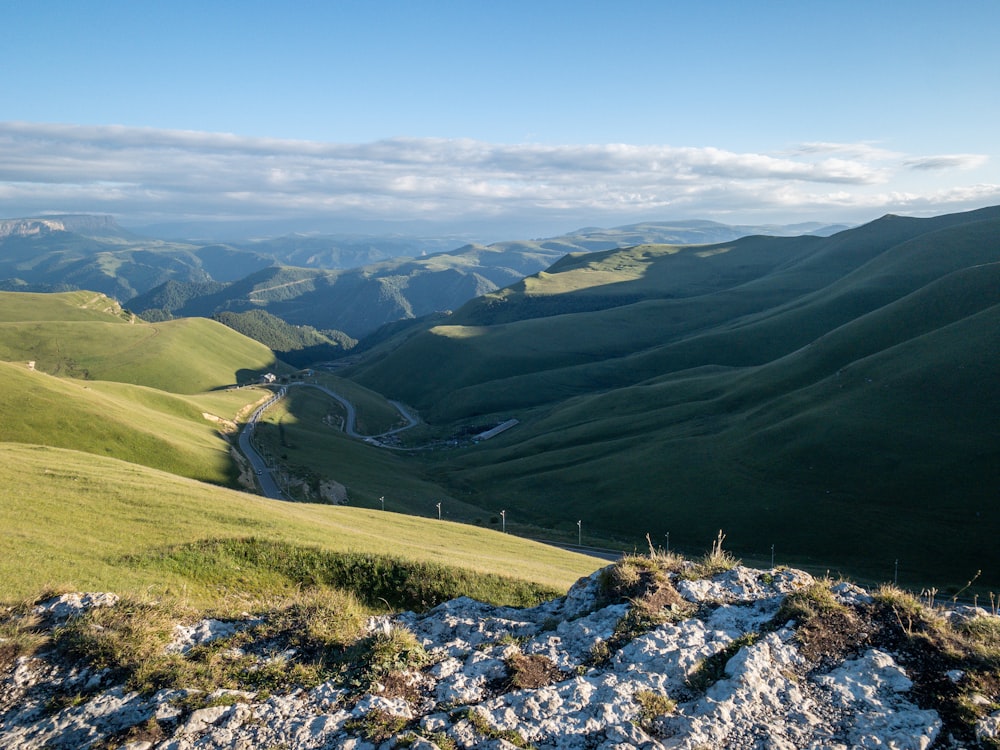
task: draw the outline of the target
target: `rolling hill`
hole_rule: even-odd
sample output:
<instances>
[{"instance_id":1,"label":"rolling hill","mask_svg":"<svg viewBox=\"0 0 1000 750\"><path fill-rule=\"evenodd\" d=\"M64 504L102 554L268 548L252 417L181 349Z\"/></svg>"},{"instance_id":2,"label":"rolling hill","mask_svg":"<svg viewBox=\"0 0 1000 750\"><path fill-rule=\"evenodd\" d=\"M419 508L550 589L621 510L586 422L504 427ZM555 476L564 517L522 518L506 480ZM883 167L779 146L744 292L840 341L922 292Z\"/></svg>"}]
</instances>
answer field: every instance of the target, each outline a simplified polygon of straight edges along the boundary
<instances>
[{"instance_id":1,"label":"rolling hill","mask_svg":"<svg viewBox=\"0 0 1000 750\"><path fill-rule=\"evenodd\" d=\"M60 294L34 294L0 293L0 361L33 362L36 370L55 375L142 385L173 393L193 394L249 381L265 371L281 366L269 349L216 322L203 319L185 319L152 324L137 319L105 296L89 292L72 292Z\"/></svg>"},{"instance_id":2,"label":"rolling hill","mask_svg":"<svg viewBox=\"0 0 1000 750\"><path fill-rule=\"evenodd\" d=\"M286 370L269 350L217 323L205 320L181 320L157 325L141 323L106 296L86 291L57 294L0 293L0 368L7 386L0 395L0 441L48 445L116 458L216 484L235 485L237 470L228 443L220 434L220 428L234 430L233 416L248 402L263 396L220 390L240 377L244 382L269 369Z\"/></svg>"},{"instance_id":3,"label":"rolling hill","mask_svg":"<svg viewBox=\"0 0 1000 750\"><path fill-rule=\"evenodd\" d=\"M547 268L568 253L587 253L646 242L704 242L732 239L766 229L781 233L803 234L808 230L825 231L819 226L776 227L731 226L705 221L637 224L613 229L587 228L556 238L465 245L456 249L413 258L401 257L387 259L353 268L316 268L323 256L306 252L323 238L289 238L245 246L275 252L276 267L264 269L225 285L173 280L129 301L128 307L145 316L212 316L222 312L243 312L260 309L296 325L306 325L360 339L384 325L456 309L469 300L512 284L525 277ZM290 264L307 260L309 267L295 267Z\"/></svg>"},{"instance_id":4,"label":"rolling hill","mask_svg":"<svg viewBox=\"0 0 1000 750\"><path fill-rule=\"evenodd\" d=\"M989 538L1000 519L994 498L1000 478L1000 403L989 395L1000 369L1000 208L924 219L891 216L829 237L751 238L705 247L648 245L565 258L545 272L464 305L448 319L375 346L347 376L416 407L442 433L471 422L495 423L514 416L519 426L483 444L426 457L436 477L482 507L509 507L540 525L569 532L579 521L612 537L640 540L646 532L694 547L723 527L736 549L765 557L772 544L791 560L837 565L884 580L895 560L917 580L962 583L979 569L1000 585L1000 555Z\"/></svg>"},{"instance_id":5,"label":"rolling hill","mask_svg":"<svg viewBox=\"0 0 1000 750\"><path fill-rule=\"evenodd\" d=\"M6 385L0 395L0 526L0 603L38 595L43 589L110 590L141 597L150 594L225 609L233 598L283 597L327 584L296 579L273 555L374 565L394 565L418 575L426 563L458 585L501 599L557 591L595 568L593 560L492 532L391 513L273 501L240 491L229 438L248 409L271 394L255 388L221 388L262 368L288 371L268 349L218 323L198 318L154 324L140 322L113 300L91 291L56 294L0 293L0 372ZM211 549L263 550L254 570L220 561ZM384 410L380 399L358 397L359 410L368 420Z\"/></svg>"}]
</instances>

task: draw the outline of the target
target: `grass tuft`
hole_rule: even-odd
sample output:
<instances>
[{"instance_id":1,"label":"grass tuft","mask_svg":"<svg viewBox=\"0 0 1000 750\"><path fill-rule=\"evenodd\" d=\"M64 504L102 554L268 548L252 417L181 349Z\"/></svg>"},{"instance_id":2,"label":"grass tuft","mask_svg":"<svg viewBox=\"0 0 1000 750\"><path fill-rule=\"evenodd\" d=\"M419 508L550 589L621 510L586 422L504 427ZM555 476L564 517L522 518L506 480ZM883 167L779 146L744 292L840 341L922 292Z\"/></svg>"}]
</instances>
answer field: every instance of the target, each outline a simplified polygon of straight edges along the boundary
<instances>
[{"instance_id":1,"label":"grass tuft","mask_svg":"<svg viewBox=\"0 0 1000 750\"><path fill-rule=\"evenodd\" d=\"M723 543L725 539L725 535L722 530L719 530L716 538L712 544L711 550L703 555L695 564L684 571L684 576L688 578L707 578L730 570L739 565L741 561L723 548Z\"/></svg>"},{"instance_id":2,"label":"grass tuft","mask_svg":"<svg viewBox=\"0 0 1000 750\"><path fill-rule=\"evenodd\" d=\"M639 725L646 733L655 734L655 722L658 718L672 714L676 709L677 702L662 693L647 689L638 691L633 697L640 708Z\"/></svg>"},{"instance_id":3,"label":"grass tuft","mask_svg":"<svg viewBox=\"0 0 1000 750\"><path fill-rule=\"evenodd\" d=\"M688 676L686 682L687 686L692 690L703 693L725 676L725 668L731 658L737 654L742 647L753 645L760 637L759 633L749 632L732 641L724 648L715 654L702 660Z\"/></svg>"}]
</instances>

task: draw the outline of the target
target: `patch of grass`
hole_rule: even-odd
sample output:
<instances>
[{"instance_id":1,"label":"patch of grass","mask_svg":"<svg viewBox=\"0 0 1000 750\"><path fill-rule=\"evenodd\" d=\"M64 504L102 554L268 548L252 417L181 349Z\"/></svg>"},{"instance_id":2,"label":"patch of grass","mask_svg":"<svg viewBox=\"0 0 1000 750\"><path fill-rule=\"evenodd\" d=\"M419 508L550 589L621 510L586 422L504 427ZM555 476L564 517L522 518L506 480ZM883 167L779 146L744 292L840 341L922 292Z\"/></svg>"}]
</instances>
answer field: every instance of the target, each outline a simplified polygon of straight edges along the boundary
<instances>
[{"instance_id":1,"label":"patch of grass","mask_svg":"<svg viewBox=\"0 0 1000 750\"><path fill-rule=\"evenodd\" d=\"M684 559L676 555L652 553L648 555L633 554L624 556L601 571L600 580L602 601L609 604L627 601L652 609L683 605L683 600L673 587L670 576L685 567Z\"/></svg>"},{"instance_id":2,"label":"patch of grass","mask_svg":"<svg viewBox=\"0 0 1000 750\"><path fill-rule=\"evenodd\" d=\"M468 708L463 715L477 731L488 739L502 740L522 750L534 750L534 747L515 730L501 730L491 725L485 715L475 708Z\"/></svg>"},{"instance_id":3,"label":"patch of grass","mask_svg":"<svg viewBox=\"0 0 1000 750\"><path fill-rule=\"evenodd\" d=\"M151 686L144 684L144 677L151 665L164 659L164 651L172 636L174 625L181 617L180 613L172 610L169 606L124 597L113 607L94 608L81 616L72 618L54 632L53 643L57 650L72 659L85 661L94 670L110 670L113 679L129 679L132 687L149 691Z\"/></svg>"},{"instance_id":4,"label":"patch of grass","mask_svg":"<svg viewBox=\"0 0 1000 750\"><path fill-rule=\"evenodd\" d=\"M165 649L173 636L175 623L191 618L191 614L164 603L123 599L116 606L92 610L69 621L54 633L53 647L67 659L81 661L95 669L107 669L130 688L145 694L168 688L195 691L191 708L203 708L211 693L220 689L272 692L296 687L312 687L342 672L342 656L358 639L366 612L350 595L324 590L258 607L255 620L233 635L192 648L187 654L167 653Z\"/></svg>"},{"instance_id":5,"label":"patch of grass","mask_svg":"<svg viewBox=\"0 0 1000 750\"><path fill-rule=\"evenodd\" d=\"M268 582L280 577L288 586L306 588L327 586L350 591L369 607L377 608L384 603L394 609L424 610L463 595L494 604L512 606L531 606L559 596L558 590L529 582L489 573L479 573L448 565L365 553L333 552L311 547L250 537L252 538L210 540L172 548L144 556L129 556L123 563L132 566L145 566L183 572L191 580L227 578L230 572L238 572L248 585L255 577Z\"/></svg>"},{"instance_id":6,"label":"patch of grass","mask_svg":"<svg viewBox=\"0 0 1000 750\"><path fill-rule=\"evenodd\" d=\"M588 664L599 665L607 663L616 651L635 638L666 622L679 620L693 613L697 607L682 598L671 583L671 576L688 565L681 556L653 551L651 544L650 555L626 555L600 572L601 601L606 604L627 602L631 605L616 625L612 637L606 641L599 641L594 644L588 658Z\"/></svg>"},{"instance_id":7,"label":"patch of grass","mask_svg":"<svg viewBox=\"0 0 1000 750\"><path fill-rule=\"evenodd\" d=\"M427 663L430 657L411 632L398 628L392 628L385 632L379 632L366 637L355 643L345 655L343 660L346 668L345 678L348 684L361 692L369 691L373 684L393 675L419 668Z\"/></svg>"},{"instance_id":8,"label":"patch of grass","mask_svg":"<svg viewBox=\"0 0 1000 750\"><path fill-rule=\"evenodd\" d=\"M686 684L693 691L703 693L714 684L725 677L725 668L731 658L737 654L741 648L752 645L758 641L761 634L752 632L747 633L732 641L724 648L715 654L701 661L687 677Z\"/></svg>"},{"instance_id":9,"label":"patch of grass","mask_svg":"<svg viewBox=\"0 0 1000 750\"><path fill-rule=\"evenodd\" d=\"M381 709L374 708L361 717L352 719L345 723L345 729L357 733L370 742L381 743L407 728L410 721L400 716L390 714Z\"/></svg>"},{"instance_id":10,"label":"patch of grass","mask_svg":"<svg viewBox=\"0 0 1000 750\"><path fill-rule=\"evenodd\" d=\"M0 671L8 668L21 656L32 656L46 647L51 641L51 633L41 617L33 612L34 605L55 595L55 591L45 591L36 599L0 607Z\"/></svg>"},{"instance_id":11,"label":"patch of grass","mask_svg":"<svg viewBox=\"0 0 1000 750\"><path fill-rule=\"evenodd\" d=\"M790 621L796 621L796 639L801 653L808 659L815 660L839 658L864 643L870 634L863 619L835 599L831 590L832 580L820 578L805 588L786 595L772 621L774 626L780 626Z\"/></svg>"},{"instance_id":12,"label":"patch of grass","mask_svg":"<svg viewBox=\"0 0 1000 750\"><path fill-rule=\"evenodd\" d=\"M964 621L958 626L958 630L985 656L996 655L1000 654L1000 617L994 616L977 616Z\"/></svg>"},{"instance_id":13,"label":"patch of grass","mask_svg":"<svg viewBox=\"0 0 1000 750\"><path fill-rule=\"evenodd\" d=\"M676 709L676 702L664 694L649 689L637 691L633 698L640 707L639 726L649 734L655 733L655 719L672 714Z\"/></svg>"},{"instance_id":14,"label":"patch of grass","mask_svg":"<svg viewBox=\"0 0 1000 750\"><path fill-rule=\"evenodd\" d=\"M739 565L741 561L723 548L723 543L726 535L720 529L712 545L711 550L707 552L692 566L684 570L683 576L689 578L707 578L730 570Z\"/></svg>"}]
</instances>

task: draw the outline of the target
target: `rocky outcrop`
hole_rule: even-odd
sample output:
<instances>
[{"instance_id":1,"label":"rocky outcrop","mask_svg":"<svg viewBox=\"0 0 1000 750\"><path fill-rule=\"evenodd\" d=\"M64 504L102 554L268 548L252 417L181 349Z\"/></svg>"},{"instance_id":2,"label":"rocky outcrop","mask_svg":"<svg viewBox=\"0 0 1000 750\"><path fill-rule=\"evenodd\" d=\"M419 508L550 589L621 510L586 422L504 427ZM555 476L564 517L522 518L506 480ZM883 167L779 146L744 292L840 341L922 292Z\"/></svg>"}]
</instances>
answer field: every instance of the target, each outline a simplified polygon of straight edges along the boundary
<instances>
[{"instance_id":1,"label":"rocky outcrop","mask_svg":"<svg viewBox=\"0 0 1000 750\"><path fill-rule=\"evenodd\" d=\"M0 240L9 236L22 237L44 235L57 231L74 232L84 234L119 234L123 231L117 224L113 217L106 215L54 215L43 218L29 218L0 220Z\"/></svg>"},{"instance_id":2,"label":"rocky outcrop","mask_svg":"<svg viewBox=\"0 0 1000 750\"><path fill-rule=\"evenodd\" d=\"M579 581L564 597L530 609L496 607L462 597L425 612L371 618L367 631L387 637L404 632L421 645L428 658L363 686L339 680L277 694L221 690L191 702L192 691L167 690L145 695L128 691L110 670L61 661L44 652L15 660L4 673L0 694L0 748L58 748L117 747L127 750L178 750L238 748L499 748L522 747L610 750L628 748L913 748L975 746L997 737L1000 716L983 709L977 737L959 739L912 675L913 651L902 652L873 617L873 596L852 584L820 585L804 571L737 568L698 580L675 571L656 585L656 611L640 595L629 600L610 595L608 569ZM789 618L791 597L822 589L828 611L843 619L833 636L850 631L851 638L820 642L804 633L804 615ZM203 644L233 638L254 621L206 620L176 627L168 651L180 658ZM117 607L111 595L86 594L57 597L41 604L34 613L57 625L91 607ZM960 617L991 618L984 610L969 610ZM957 686L965 676L952 670L946 678ZM79 698L54 701L56 693Z\"/></svg>"}]
</instances>

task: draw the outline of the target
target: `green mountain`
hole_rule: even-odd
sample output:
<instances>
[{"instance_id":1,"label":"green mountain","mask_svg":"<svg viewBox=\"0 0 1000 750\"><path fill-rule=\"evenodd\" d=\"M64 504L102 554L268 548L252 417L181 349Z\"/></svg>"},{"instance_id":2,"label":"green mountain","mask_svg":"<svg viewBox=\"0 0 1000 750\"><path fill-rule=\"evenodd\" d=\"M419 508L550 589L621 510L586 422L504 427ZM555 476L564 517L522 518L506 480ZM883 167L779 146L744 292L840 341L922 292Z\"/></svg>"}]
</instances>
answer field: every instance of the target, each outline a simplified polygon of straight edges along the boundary
<instances>
[{"instance_id":1,"label":"green mountain","mask_svg":"<svg viewBox=\"0 0 1000 750\"><path fill-rule=\"evenodd\" d=\"M292 324L342 332L359 340L385 325L456 309L469 300L507 286L547 268L569 253L586 253L648 242L708 242L733 239L764 230L783 233L825 229L818 226L776 227L731 226L704 221L635 224L614 229L587 228L559 237L539 240L499 242L487 246L475 244L415 258L395 258L346 269L334 265L325 270L316 266L326 258L333 263L363 256L339 254L334 259L320 250L327 238L289 237L243 246L272 253L279 265L253 273L224 287L205 283L171 281L129 301L128 306L149 319L177 316L211 316L225 311L238 312L261 309ZM309 268L288 265L296 262Z\"/></svg>"},{"instance_id":2,"label":"green mountain","mask_svg":"<svg viewBox=\"0 0 1000 750\"><path fill-rule=\"evenodd\" d=\"M172 279L194 282L211 280L196 254L196 246L137 237L118 226L109 216L53 216L42 219L20 219L0 221L0 288L12 291L46 291L72 289L90 289L120 300L125 300Z\"/></svg>"},{"instance_id":3,"label":"green mountain","mask_svg":"<svg viewBox=\"0 0 1000 750\"><path fill-rule=\"evenodd\" d=\"M0 293L0 361L34 362L35 370L55 375L142 385L172 393L188 394L199 393L250 380L259 374L277 366L273 352L260 344L236 333L220 323L204 319L183 319L152 324L137 319L105 296L88 292L73 292L56 295Z\"/></svg>"},{"instance_id":4,"label":"green mountain","mask_svg":"<svg viewBox=\"0 0 1000 750\"><path fill-rule=\"evenodd\" d=\"M89 288L121 301L151 321L263 310L293 325L332 331L334 336L360 338L389 323L455 309L474 297L499 289L546 268L567 253L593 251L648 242L713 242L764 231L776 234L833 231L816 225L757 227L724 225L706 221L646 223L611 229L589 228L551 239L462 246L454 250L451 238L370 237L349 235L293 235L227 244L165 241L141 237L122 228L107 216L67 215L0 221L0 290L50 292Z\"/></svg>"},{"instance_id":5,"label":"green mountain","mask_svg":"<svg viewBox=\"0 0 1000 750\"><path fill-rule=\"evenodd\" d=\"M425 458L438 479L481 507L505 507L537 524L570 533L578 521L611 537L639 540L647 533L695 548L722 527L736 550L766 556L771 544L790 558L841 565L885 579L896 558L926 580L963 582L980 568L1000 585L1000 553L990 537L1000 520L994 493L1000 484L1000 402L989 395L1000 369L1000 207L930 219L888 217L829 237L749 238L706 246L648 245L564 258L546 271L460 307L449 319L409 330L372 348L347 375L368 387L416 407L443 434L469 423L494 424L514 416L520 425L485 443Z\"/></svg>"},{"instance_id":6,"label":"green mountain","mask_svg":"<svg viewBox=\"0 0 1000 750\"><path fill-rule=\"evenodd\" d=\"M233 458L232 436L251 408L272 394L264 389L222 387L266 369L289 372L268 349L215 321L184 319L154 324L142 322L105 295L82 291L59 294L0 293L0 372L6 385L0 393L0 591L2 603L36 598L42 590L113 591L123 594L222 607L326 591L337 583L288 578L287 560L344 559L413 570L416 576L430 564L435 576L464 581L474 591L504 601L524 590L564 588L596 567L592 559L490 531L394 513L270 500L233 489L247 487L252 479ZM203 558L185 565L187 550L222 548L228 545L278 549L259 570ZM380 410L396 412L355 386L351 394L358 406L359 425ZM379 452L361 442L358 451Z\"/></svg>"},{"instance_id":7,"label":"green mountain","mask_svg":"<svg viewBox=\"0 0 1000 750\"><path fill-rule=\"evenodd\" d=\"M277 317L262 310L254 310L242 313L224 312L215 315L214 319L271 349L282 361L294 366L304 368L316 362L335 359L356 345L356 341L337 331L321 332L310 326L294 326Z\"/></svg>"}]
</instances>

